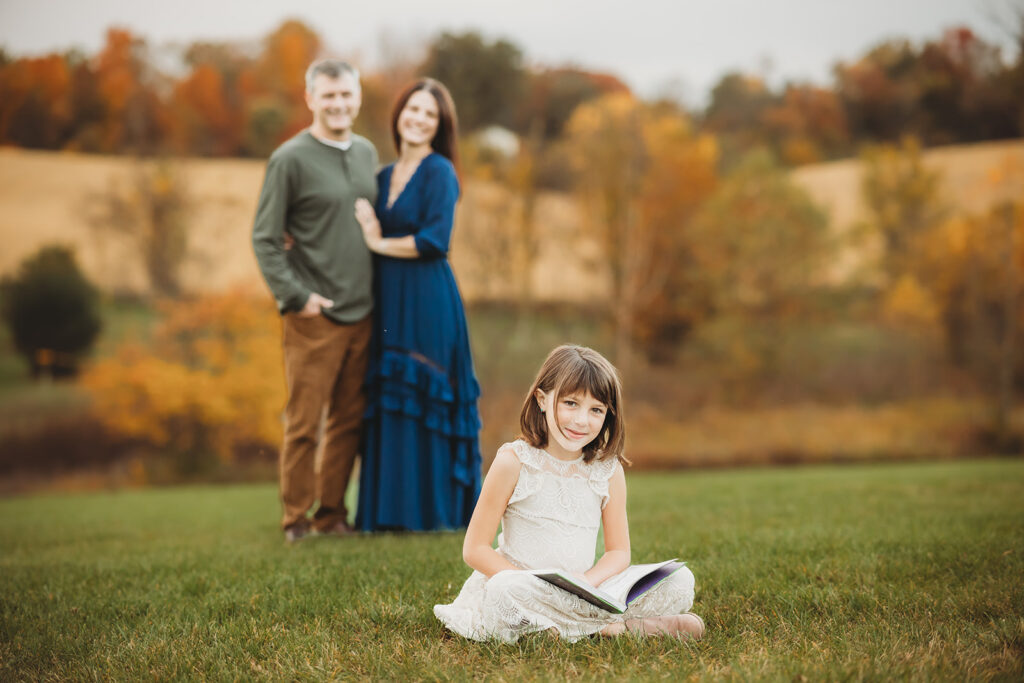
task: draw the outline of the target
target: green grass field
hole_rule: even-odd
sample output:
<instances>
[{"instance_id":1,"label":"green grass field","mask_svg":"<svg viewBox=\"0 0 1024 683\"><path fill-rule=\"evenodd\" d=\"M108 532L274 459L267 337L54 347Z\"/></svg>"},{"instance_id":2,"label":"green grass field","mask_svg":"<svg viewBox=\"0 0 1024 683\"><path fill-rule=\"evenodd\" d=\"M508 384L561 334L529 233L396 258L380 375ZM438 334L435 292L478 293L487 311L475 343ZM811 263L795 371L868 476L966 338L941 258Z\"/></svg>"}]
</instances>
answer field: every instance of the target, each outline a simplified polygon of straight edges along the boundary
<instances>
[{"instance_id":1,"label":"green grass field","mask_svg":"<svg viewBox=\"0 0 1024 683\"><path fill-rule=\"evenodd\" d=\"M190 678L507 680L732 678L790 680L906 679L913 680L1021 680L1024 666L1024 461L995 460L952 463L628 474L634 562L679 556L687 560L698 578L697 610L708 622L708 637L696 644L657 639L590 640L570 645L541 634L512 645L478 644L447 636L431 614L432 604L453 599L468 571L460 559L461 533L388 535L350 539L314 538L286 548L276 527L278 507L274 486L199 487L15 498L0 501L0 680Z\"/></svg>"}]
</instances>

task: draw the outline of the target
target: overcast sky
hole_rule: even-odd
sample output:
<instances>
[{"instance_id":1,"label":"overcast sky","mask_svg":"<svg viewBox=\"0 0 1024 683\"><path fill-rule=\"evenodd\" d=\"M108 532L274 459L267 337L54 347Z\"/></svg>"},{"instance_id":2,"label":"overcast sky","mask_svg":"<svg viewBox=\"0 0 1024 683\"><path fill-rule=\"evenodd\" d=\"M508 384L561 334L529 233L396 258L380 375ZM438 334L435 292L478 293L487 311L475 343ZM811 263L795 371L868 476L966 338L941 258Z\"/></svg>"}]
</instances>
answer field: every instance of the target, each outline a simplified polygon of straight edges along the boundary
<instances>
[{"instance_id":1,"label":"overcast sky","mask_svg":"<svg viewBox=\"0 0 1024 683\"><path fill-rule=\"evenodd\" d=\"M101 46L106 28L115 25L131 29L155 46L196 41L253 40L263 37L289 16L300 19L317 31L332 52L372 67L386 50L414 51L440 31L478 30L489 38L505 37L522 48L528 63L555 66L569 64L614 73L643 95L670 93L694 103L702 102L717 79L729 70L763 73L775 84L789 79L829 83L831 66L838 60L851 60L885 38L901 36L916 41L935 38L951 26L966 25L987 40L1006 46L1008 58L1013 47L1009 34L993 17L1010 17L1012 7L1024 7L1024 0L633 0L610 2L599 0L291 0L248 0L239 3L193 0L0 0L0 45L13 55L37 54L77 47L91 54Z\"/></svg>"}]
</instances>

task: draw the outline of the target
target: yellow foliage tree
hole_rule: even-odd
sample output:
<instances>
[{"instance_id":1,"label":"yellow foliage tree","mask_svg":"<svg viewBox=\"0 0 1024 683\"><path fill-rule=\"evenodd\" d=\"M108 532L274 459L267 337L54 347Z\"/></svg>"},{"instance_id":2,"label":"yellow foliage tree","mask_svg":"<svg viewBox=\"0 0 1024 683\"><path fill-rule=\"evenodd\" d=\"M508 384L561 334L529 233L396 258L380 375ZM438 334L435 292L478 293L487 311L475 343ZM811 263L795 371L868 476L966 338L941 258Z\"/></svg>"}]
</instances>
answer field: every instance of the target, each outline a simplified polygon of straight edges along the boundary
<instances>
[{"instance_id":1,"label":"yellow foliage tree","mask_svg":"<svg viewBox=\"0 0 1024 683\"><path fill-rule=\"evenodd\" d=\"M238 447L258 442L275 448L282 436L280 414L285 398L278 316L271 306L234 292L185 301L174 301L162 305L163 320L156 329L151 343L145 346L135 343L122 345L113 357L98 361L87 370L82 381L94 398L94 405L102 420L111 428L129 436L140 437L167 449L192 468L212 456L231 462Z\"/></svg>"},{"instance_id":2,"label":"yellow foliage tree","mask_svg":"<svg viewBox=\"0 0 1024 683\"><path fill-rule=\"evenodd\" d=\"M862 194L870 215L869 226L879 237L883 245L883 261L881 265L890 282L895 283L906 273L915 274L918 267L917 256L932 230L941 224L948 211L941 196L941 178L940 173L925 166L920 144L915 138L907 137L902 140L899 146L885 145L867 147L862 155L865 167L862 184Z\"/></svg>"},{"instance_id":3,"label":"yellow foliage tree","mask_svg":"<svg viewBox=\"0 0 1024 683\"><path fill-rule=\"evenodd\" d=\"M889 289L885 296L883 303L883 311L886 319L894 323L907 325L913 327L931 327L937 323L940 317L940 311L933 294L923 287L914 276L908 274L901 277L894 286Z\"/></svg>"},{"instance_id":4,"label":"yellow foliage tree","mask_svg":"<svg viewBox=\"0 0 1024 683\"><path fill-rule=\"evenodd\" d=\"M1013 441L1009 417L1015 401L1015 390L1024 383L1024 347L1019 340L1024 324L1024 204L1018 198L1024 194L1024 167L1010 158L992 169L985 181L997 190L996 195L1002 197L983 213L955 217L931 232L920 260L926 267L922 268L940 304L949 352L955 363L972 371L982 391L993 398L993 434L995 447L1008 447Z\"/></svg>"}]
</instances>

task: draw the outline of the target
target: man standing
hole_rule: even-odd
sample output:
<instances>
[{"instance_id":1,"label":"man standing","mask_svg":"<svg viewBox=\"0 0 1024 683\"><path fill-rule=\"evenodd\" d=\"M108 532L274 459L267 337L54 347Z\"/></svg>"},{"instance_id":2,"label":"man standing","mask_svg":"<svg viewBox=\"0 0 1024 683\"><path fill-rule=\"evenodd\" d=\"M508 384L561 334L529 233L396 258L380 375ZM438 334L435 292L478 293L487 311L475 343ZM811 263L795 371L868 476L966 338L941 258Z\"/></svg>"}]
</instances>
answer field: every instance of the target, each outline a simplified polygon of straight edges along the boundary
<instances>
[{"instance_id":1,"label":"man standing","mask_svg":"<svg viewBox=\"0 0 1024 683\"><path fill-rule=\"evenodd\" d=\"M282 524L287 542L294 542L313 530L330 534L350 533L344 497L358 447L365 400L363 385L370 343L372 299L372 260L355 217L354 204L359 197L375 202L378 153L370 141L351 132L362 101L358 70L341 60L325 59L313 63L306 72L306 103L312 114L312 125L278 147L269 158L254 225L253 244L259 266L282 315L284 365L288 396L285 412L285 435L280 457L280 485L284 511ZM324 411L326 416L322 457L318 474L314 465ZM317 499L320 503L311 520L306 516ZM292 245L285 249L285 234L291 235Z\"/></svg>"}]
</instances>

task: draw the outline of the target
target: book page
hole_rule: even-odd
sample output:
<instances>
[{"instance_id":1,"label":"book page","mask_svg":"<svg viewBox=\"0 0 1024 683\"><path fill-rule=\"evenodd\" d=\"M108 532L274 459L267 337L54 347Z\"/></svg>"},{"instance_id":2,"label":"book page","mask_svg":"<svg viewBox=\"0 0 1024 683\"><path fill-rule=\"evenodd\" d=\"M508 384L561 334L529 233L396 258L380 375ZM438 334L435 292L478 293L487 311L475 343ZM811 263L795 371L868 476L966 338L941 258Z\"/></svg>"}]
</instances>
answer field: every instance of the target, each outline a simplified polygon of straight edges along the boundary
<instances>
[{"instance_id":1,"label":"book page","mask_svg":"<svg viewBox=\"0 0 1024 683\"><path fill-rule=\"evenodd\" d=\"M612 596L619 602L626 604L632 600L627 600L633 586L652 573L674 564L680 565L661 575L633 595L631 599L634 599L680 567L685 565L674 558L663 562L632 565L621 572L602 582L600 589Z\"/></svg>"}]
</instances>

